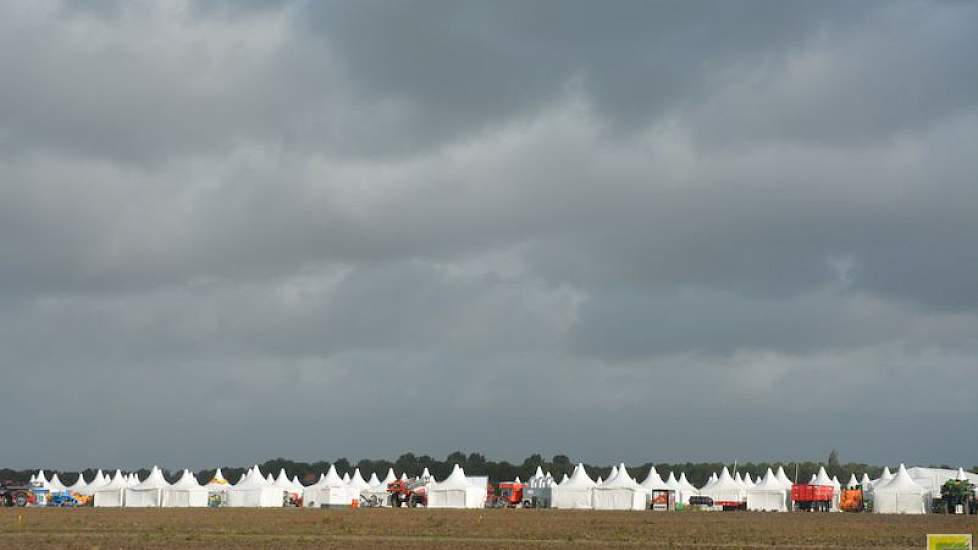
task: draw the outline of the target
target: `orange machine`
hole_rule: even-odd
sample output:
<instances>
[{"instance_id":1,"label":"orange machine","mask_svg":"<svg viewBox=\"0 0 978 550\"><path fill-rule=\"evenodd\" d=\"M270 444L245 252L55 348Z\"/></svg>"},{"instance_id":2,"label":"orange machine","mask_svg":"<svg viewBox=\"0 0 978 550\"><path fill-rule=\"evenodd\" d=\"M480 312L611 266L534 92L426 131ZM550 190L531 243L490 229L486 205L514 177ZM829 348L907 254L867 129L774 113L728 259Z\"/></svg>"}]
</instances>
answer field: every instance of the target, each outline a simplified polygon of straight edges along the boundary
<instances>
[{"instance_id":1,"label":"orange machine","mask_svg":"<svg viewBox=\"0 0 978 550\"><path fill-rule=\"evenodd\" d=\"M864 510L863 493L861 489L844 489L841 494L840 503L840 510L847 512L860 512Z\"/></svg>"},{"instance_id":2,"label":"orange machine","mask_svg":"<svg viewBox=\"0 0 978 550\"><path fill-rule=\"evenodd\" d=\"M506 508L512 508L521 507L523 503L524 490L527 484L515 482L500 482L498 485L498 493L492 491L488 496L488 502L491 507Z\"/></svg>"}]
</instances>

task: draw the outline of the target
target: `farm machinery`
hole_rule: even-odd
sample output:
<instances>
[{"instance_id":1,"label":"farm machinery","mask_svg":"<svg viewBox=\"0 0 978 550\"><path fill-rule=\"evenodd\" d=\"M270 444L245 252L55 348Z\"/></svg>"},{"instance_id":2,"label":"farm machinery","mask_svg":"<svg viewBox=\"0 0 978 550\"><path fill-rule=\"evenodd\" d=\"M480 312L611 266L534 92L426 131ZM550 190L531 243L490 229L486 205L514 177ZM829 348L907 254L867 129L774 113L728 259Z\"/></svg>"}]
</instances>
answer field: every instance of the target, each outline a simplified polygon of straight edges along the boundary
<instances>
[{"instance_id":1,"label":"farm machinery","mask_svg":"<svg viewBox=\"0 0 978 550\"><path fill-rule=\"evenodd\" d=\"M834 487L830 485L800 484L793 484L791 490L791 499L794 503L795 509L805 511L831 511L834 497Z\"/></svg>"},{"instance_id":2,"label":"farm machinery","mask_svg":"<svg viewBox=\"0 0 978 550\"><path fill-rule=\"evenodd\" d=\"M0 483L0 506L11 507L23 507L36 504L37 498L34 491L35 487L30 484L7 480Z\"/></svg>"},{"instance_id":3,"label":"farm machinery","mask_svg":"<svg viewBox=\"0 0 978 550\"><path fill-rule=\"evenodd\" d=\"M427 485L426 480L418 478L403 480L396 480L389 483L387 487L389 505L394 508L403 507L408 507L412 508L420 506L427 507Z\"/></svg>"},{"instance_id":4,"label":"farm machinery","mask_svg":"<svg viewBox=\"0 0 978 550\"><path fill-rule=\"evenodd\" d=\"M951 514L974 514L978 513L978 502L975 495L975 485L967 480L957 480L953 479L945 482L941 487L941 497L933 499L931 508L934 513Z\"/></svg>"},{"instance_id":5,"label":"farm machinery","mask_svg":"<svg viewBox=\"0 0 978 550\"><path fill-rule=\"evenodd\" d=\"M497 490L493 490L491 485L489 486L486 505L491 508L510 508L531 507L530 502L524 498L524 492L527 488L527 484L515 481L510 482L502 482L498 483Z\"/></svg>"},{"instance_id":6,"label":"farm machinery","mask_svg":"<svg viewBox=\"0 0 978 550\"><path fill-rule=\"evenodd\" d=\"M863 492L861 489L855 488L857 489L846 489L842 490L839 506L840 510L847 512L862 512L866 510Z\"/></svg>"}]
</instances>

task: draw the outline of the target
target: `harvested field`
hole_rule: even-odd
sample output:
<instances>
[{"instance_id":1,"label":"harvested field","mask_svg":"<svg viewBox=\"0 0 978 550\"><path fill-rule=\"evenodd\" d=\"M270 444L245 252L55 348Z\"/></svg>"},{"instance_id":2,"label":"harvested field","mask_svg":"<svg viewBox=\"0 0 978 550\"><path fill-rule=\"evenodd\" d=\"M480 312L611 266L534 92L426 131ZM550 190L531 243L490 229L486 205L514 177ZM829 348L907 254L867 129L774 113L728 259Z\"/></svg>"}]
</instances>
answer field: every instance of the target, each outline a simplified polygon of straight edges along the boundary
<instances>
[{"instance_id":1,"label":"harvested field","mask_svg":"<svg viewBox=\"0 0 978 550\"><path fill-rule=\"evenodd\" d=\"M892 516L865 514L653 513L540 510L418 510L365 509L361 510L241 509L149 510L131 509L0 509L0 548L308 548L512 548L557 548L572 547L613 548L750 548L851 549L924 549L926 533L975 533L978 526L975 516Z\"/></svg>"}]
</instances>

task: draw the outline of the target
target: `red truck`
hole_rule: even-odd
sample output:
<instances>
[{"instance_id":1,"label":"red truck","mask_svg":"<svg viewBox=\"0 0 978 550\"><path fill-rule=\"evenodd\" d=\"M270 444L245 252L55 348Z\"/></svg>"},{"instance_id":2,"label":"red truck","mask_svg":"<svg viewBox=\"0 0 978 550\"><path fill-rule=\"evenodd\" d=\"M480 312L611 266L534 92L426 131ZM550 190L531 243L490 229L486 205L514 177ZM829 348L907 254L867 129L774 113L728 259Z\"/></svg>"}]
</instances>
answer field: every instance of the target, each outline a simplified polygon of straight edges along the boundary
<instances>
[{"instance_id":1,"label":"red truck","mask_svg":"<svg viewBox=\"0 0 978 550\"><path fill-rule=\"evenodd\" d=\"M794 503L795 509L806 511L830 511L832 507L832 503L834 496L834 487L827 485L799 484L793 484L791 491L791 499Z\"/></svg>"}]
</instances>

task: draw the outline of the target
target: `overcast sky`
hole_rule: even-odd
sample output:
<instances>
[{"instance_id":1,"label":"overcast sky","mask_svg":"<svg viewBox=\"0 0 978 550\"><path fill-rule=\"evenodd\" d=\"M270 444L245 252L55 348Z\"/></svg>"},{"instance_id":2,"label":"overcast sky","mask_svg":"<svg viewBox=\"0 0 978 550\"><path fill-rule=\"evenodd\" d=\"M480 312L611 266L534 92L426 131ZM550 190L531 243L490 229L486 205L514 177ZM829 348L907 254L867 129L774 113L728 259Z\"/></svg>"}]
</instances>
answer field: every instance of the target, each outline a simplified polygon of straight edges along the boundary
<instances>
[{"instance_id":1,"label":"overcast sky","mask_svg":"<svg viewBox=\"0 0 978 550\"><path fill-rule=\"evenodd\" d=\"M978 459L978 5L972 2L633 2L515 1L77 2L0 0L0 401L1 467L54 467L249 464L279 455L300 460L395 457L405 451L443 456L458 449L514 460L536 452L592 462L823 459L836 447L843 461L974 464Z\"/></svg>"}]
</instances>

